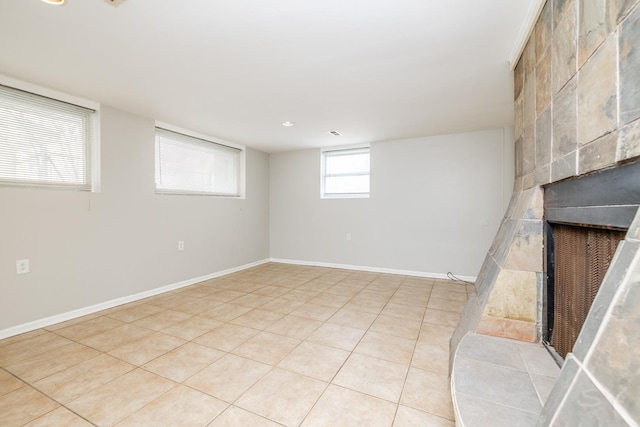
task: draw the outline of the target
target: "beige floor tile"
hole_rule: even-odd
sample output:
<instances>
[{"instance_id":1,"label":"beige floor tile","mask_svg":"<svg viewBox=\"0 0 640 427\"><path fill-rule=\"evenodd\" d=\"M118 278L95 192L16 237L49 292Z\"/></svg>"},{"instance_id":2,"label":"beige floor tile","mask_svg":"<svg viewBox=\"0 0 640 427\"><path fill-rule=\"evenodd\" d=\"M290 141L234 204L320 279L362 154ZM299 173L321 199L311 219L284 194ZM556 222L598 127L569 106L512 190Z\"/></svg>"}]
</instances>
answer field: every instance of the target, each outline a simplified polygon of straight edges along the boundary
<instances>
[{"instance_id":1,"label":"beige floor tile","mask_svg":"<svg viewBox=\"0 0 640 427\"><path fill-rule=\"evenodd\" d=\"M58 324L47 327L46 329L38 329L28 332L6 338L0 340L0 349L5 346L36 337L45 334L49 331L54 330L50 328L55 328Z\"/></svg>"},{"instance_id":2,"label":"beige floor tile","mask_svg":"<svg viewBox=\"0 0 640 427\"><path fill-rule=\"evenodd\" d=\"M74 343L69 343L68 345L62 346L21 361L5 366L6 369L23 380L31 383L98 356L100 352L80 344Z\"/></svg>"},{"instance_id":3,"label":"beige floor tile","mask_svg":"<svg viewBox=\"0 0 640 427\"><path fill-rule=\"evenodd\" d=\"M229 408L211 423L208 427L237 427L241 426L252 427L281 427L281 425L240 408L231 405Z\"/></svg>"},{"instance_id":4,"label":"beige floor tile","mask_svg":"<svg viewBox=\"0 0 640 427\"><path fill-rule=\"evenodd\" d=\"M182 382L202 369L208 366L226 354L224 352L208 347L193 343L187 343L144 365L144 369L177 382Z\"/></svg>"},{"instance_id":5,"label":"beige floor tile","mask_svg":"<svg viewBox=\"0 0 640 427\"><path fill-rule=\"evenodd\" d=\"M327 383L281 369L275 368L246 392L235 404L235 405L272 420L288 426L298 426L326 388Z\"/></svg>"},{"instance_id":6,"label":"beige floor tile","mask_svg":"<svg viewBox=\"0 0 640 427\"><path fill-rule=\"evenodd\" d=\"M184 313L192 315L199 315L216 307L223 304L225 302L223 301L216 300L215 296L211 295L199 298L196 300L187 302L177 306L173 307L173 310Z\"/></svg>"},{"instance_id":7,"label":"beige floor tile","mask_svg":"<svg viewBox=\"0 0 640 427\"><path fill-rule=\"evenodd\" d=\"M290 313L300 306L305 303L302 301L291 300L282 298L278 298L274 299L259 307L261 310L270 311L286 315Z\"/></svg>"},{"instance_id":8,"label":"beige floor tile","mask_svg":"<svg viewBox=\"0 0 640 427\"><path fill-rule=\"evenodd\" d=\"M382 317L383 316L398 318L413 321L422 321L425 313L424 307L416 306L409 306L405 304L390 303L386 305L381 313Z\"/></svg>"},{"instance_id":9,"label":"beige floor tile","mask_svg":"<svg viewBox=\"0 0 640 427\"><path fill-rule=\"evenodd\" d=\"M48 331L55 331L66 327L85 322L89 320L97 318L103 315L103 312L98 312L75 318L48 326L44 329Z\"/></svg>"},{"instance_id":10,"label":"beige floor tile","mask_svg":"<svg viewBox=\"0 0 640 427\"><path fill-rule=\"evenodd\" d=\"M416 345L411 363L412 366L415 367L433 372L444 375L448 375L449 369L449 349L445 346L432 344L424 341L418 341Z\"/></svg>"},{"instance_id":11,"label":"beige floor tile","mask_svg":"<svg viewBox=\"0 0 640 427\"><path fill-rule=\"evenodd\" d=\"M352 354L333 380L333 383L350 389L397 403L400 398L408 367L387 361L358 354Z\"/></svg>"},{"instance_id":12,"label":"beige floor tile","mask_svg":"<svg viewBox=\"0 0 640 427\"><path fill-rule=\"evenodd\" d=\"M94 425L87 421L62 406L58 408L24 425L24 427L55 427L59 426L70 427L91 427Z\"/></svg>"},{"instance_id":13,"label":"beige floor tile","mask_svg":"<svg viewBox=\"0 0 640 427\"><path fill-rule=\"evenodd\" d=\"M453 282L449 280L435 280L433 288L434 290L443 291L447 291L458 292L464 294L466 293L466 284L463 282Z\"/></svg>"},{"instance_id":14,"label":"beige floor tile","mask_svg":"<svg viewBox=\"0 0 640 427\"><path fill-rule=\"evenodd\" d=\"M0 366L4 366L21 361L28 358L50 351L56 348L70 344L71 340L61 337L54 333L47 332L36 336L9 344L0 348Z\"/></svg>"},{"instance_id":15,"label":"beige floor tile","mask_svg":"<svg viewBox=\"0 0 640 427\"><path fill-rule=\"evenodd\" d=\"M224 289L217 292L215 293L216 297L221 300L231 301L235 299L239 298L247 294L246 292L243 292L230 289Z\"/></svg>"},{"instance_id":16,"label":"beige floor tile","mask_svg":"<svg viewBox=\"0 0 640 427\"><path fill-rule=\"evenodd\" d=\"M251 308L225 303L213 308L213 309L203 312L201 316L213 319L222 322L227 322L232 320L252 310Z\"/></svg>"},{"instance_id":17,"label":"beige floor tile","mask_svg":"<svg viewBox=\"0 0 640 427\"><path fill-rule=\"evenodd\" d=\"M234 354L274 366L295 348L300 342L300 340L267 332L261 332L248 340L233 350Z\"/></svg>"},{"instance_id":18,"label":"beige floor tile","mask_svg":"<svg viewBox=\"0 0 640 427\"><path fill-rule=\"evenodd\" d=\"M450 420L454 420L453 407L449 387L449 379L446 375L442 375L427 371L415 368L410 368L400 402L403 405L445 418Z\"/></svg>"},{"instance_id":19,"label":"beige floor tile","mask_svg":"<svg viewBox=\"0 0 640 427\"><path fill-rule=\"evenodd\" d=\"M175 426L188 427L200 427L205 426L228 407L227 403L203 393L184 386L177 386L122 421L116 427L162 426L171 427Z\"/></svg>"},{"instance_id":20,"label":"beige floor tile","mask_svg":"<svg viewBox=\"0 0 640 427\"><path fill-rule=\"evenodd\" d=\"M21 387L24 383L13 375L0 367L0 396L4 395L13 391Z\"/></svg>"},{"instance_id":21,"label":"beige floor tile","mask_svg":"<svg viewBox=\"0 0 640 427\"><path fill-rule=\"evenodd\" d=\"M335 285L323 292L329 294L342 295L352 297L359 293L362 287L355 287L344 285L339 282Z\"/></svg>"},{"instance_id":22,"label":"beige floor tile","mask_svg":"<svg viewBox=\"0 0 640 427\"><path fill-rule=\"evenodd\" d=\"M319 321L291 315L288 315L283 318L266 329L266 331L302 340L306 338L324 323Z\"/></svg>"},{"instance_id":23,"label":"beige floor tile","mask_svg":"<svg viewBox=\"0 0 640 427\"><path fill-rule=\"evenodd\" d=\"M431 309L435 309L454 312L458 313L462 313L464 306L467 303L463 301L457 301L441 298L433 297L429 299L427 307Z\"/></svg>"},{"instance_id":24,"label":"beige floor tile","mask_svg":"<svg viewBox=\"0 0 640 427\"><path fill-rule=\"evenodd\" d=\"M140 304L128 307L122 309L108 314L108 317L113 318L119 320L123 322L134 322L140 319L157 313L163 311L163 308L150 304Z\"/></svg>"},{"instance_id":25,"label":"beige floor tile","mask_svg":"<svg viewBox=\"0 0 640 427\"><path fill-rule=\"evenodd\" d=\"M366 313L379 314L385 306L386 302L367 300L369 299L357 300L354 298L342 307L345 309L366 312Z\"/></svg>"},{"instance_id":26,"label":"beige floor tile","mask_svg":"<svg viewBox=\"0 0 640 427\"><path fill-rule=\"evenodd\" d=\"M467 296L466 292L464 288L458 290L448 289L443 289L439 287L434 287L433 292L432 290L431 297L432 297L450 300L461 302L467 302Z\"/></svg>"},{"instance_id":27,"label":"beige floor tile","mask_svg":"<svg viewBox=\"0 0 640 427\"><path fill-rule=\"evenodd\" d=\"M232 354L228 354L202 370L185 381L185 385L189 386L215 397L230 403L234 401L268 372L271 370L271 366L238 356Z\"/></svg>"},{"instance_id":28,"label":"beige floor tile","mask_svg":"<svg viewBox=\"0 0 640 427\"><path fill-rule=\"evenodd\" d=\"M276 298L290 291L290 289L278 286L268 285L254 291L254 294L265 296L273 298Z\"/></svg>"},{"instance_id":29,"label":"beige floor tile","mask_svg":"<svg viewBox=\"0 0 640 427\"><path fill-rule=\"evenodd\" d=\"M256 335L260 331L242 326L230 324L225 324L195 339L194 342L213 348L229 352L250 338Z\"/></svg>"},{"instance_id":30,"label":"beige floor tile","mask_svg":"<svg viewBox=\"0 0 640 427\"><path fill-rule=\"evenodd\" d=\"M455 327L458 325L460 318L460 313L435 309L427 308L424 318L424 322L442 325L446 326Z\"/></svg>"},{"instance_id":31,"label":"beige floor tile","mask_svg":"<svg viewBox=\"0 0 640 427\"><path fill-rule=\"evenodd\" d=\"M123 325L84 339L80 340L81 343L88 346L103 352L107 352L113 350L115 348L136 340L148 335L154 331L131 324L123 324Z\"/></svg>"},{"instance_id":32,"label":"beige floor tile","mask_svg":"<svg viewBox=\"0 0 640 427\"><path fill-rule=\"evenodd\" d=\"M295 289L282 296L283 298L295 300L305 302L305 303L310 301L321 293L318 291L312 291L300 289Z\"/></svg>"},{"instance_id":33,"label":"beige floor tile","mask_svg":"<svg viewBox=\"0 0 640 427\"><path fill-rule=\"evenodd\" d=\"M338 309L337 307L334 307L323 305L308 302L298 308L291 313L293 315L320 321L325 321L329 319Z\"/></svg>"},{"instance_id":34,"label":"beige floor tile","mask_svg":"<svg viewBox=\"0 0 640 427\"><path fill-rule=\"evenodd\" d=\"M145 317L134 322L134 324L145 328L157 331L175 324L186 320L192 316L189 314L172 310L166 310L161 312Z\"/></svg>"},{"instance_id":35,"label":"beige floor tile","mask_svg":"<svg viewBox=\"0 0 640 427\"><path fill-rule=\"evenodd\" d=\"M370 330L364 336L360 342L354 350L355 353L363 354L372 357L385 360L396 363L405 365L409 365L413 354L416 341L410 339L373 332Z\"/></svg>"},{"instance_id":36,"label":"beige floor tile","mask_svg":"<svg viewBox=\"0 0 640 427\"><path fill-rule=\"evenodd\" d=\"M368 330L394 336L417 340L422 323L421 321L408 320L395 317L380 315L374 322Z\"/></svg>"},{"instance_id":37,"label":"beige floor tile","mask_svg":"<svg viewBox=\"0 0 640 427\"><path fill-rule=\"evenodd\" d=\"M349 355L348 351L309 342L303 342L281 361L278 365L278 367L324 381L329 382L335 375L342 366Z\"/></svg>"},{"instance_id":38,"label":"beige floor tile","mask_svg":"<svg viewBox=\"0 0 640 427\"><path fill-rule=\"evenodd\" d=\"M121 376L134 369L134 366L108 355L102 355L52 375L39 381L34 384L37 388L59 402L65 404Z\"/></svg>"},{"instance_id":39,"label":"beige floor tile","mask_svg":"<svg viewBox=\"0 0 640 427\"><path fill-rule=\"evenodd\" d=\"M334 307L339 309L340 308L349 301L353 297L346 295L340 295L327 293L322 293L315 297L310 301L311 303Z\"/></svg>"},{"instance_id":40,"label":"beige floor tile","mask_svg":"<svg viewBox=\"0 0 640 427\"><path fill-rule=\"evenodd\" d=\"M88 337L99 334L108 330L113 329L124 324L124 322L108 317L101 316L75 325L56 330L56 334L74 341L79 341Z\"/></svg>"},{"instance_id":41,"label":"beige floor tile","mask_svg":"<svg viewBox=\"0 0 640 427\"><path fill-rule=\"evenodd\" d=\"M173 382L159 376L140 369L136 369L104 385L81 396L66 406L75 413L100 426L110 426L115 424L151 402L175 386Z\"/></svg>"},{"instance_id":42,"label":"beige floor tile","mask_svg":"<svg viewBox=\"0 0 640 427\"><path fill-rule=\"evenodd\" d=\"M175 307L197 300L197 298L187 296L173 293L167 293L164 298L159 298L151 303L165 309L172 309Z\"/></svg>"},{"instance_id":43,"label":"beige floor tile","mask_svg":"<svg viewBox=\"0 0 640 427\"><path fill-rule=\"evenodd\" d=\"M423 308L427 307L429 299L429 295L419 295L411 293L404 293L396 292L392 297L389 302L393 304L400 304L410 306L415 306Z\"/></svg>"},{"instance_id":44,"label":"beige floor tile","mask_svg":"<svg viewBox=\"0 0 640 427\"><path fill-rule=\"evenodd\" d=\"M254 309L232 320L231 323L259 330L264 330L285 316L281 315L283 314L258 309Z\"/></svg>"},{"instance_id":45,"label":"beige floor tile","mask_svg":"<svg viewBox=\"0 0 640 427\"><path fill-rule=\"evenodd\" d=\"M198 316L194 316L184 321L174 324L161 330L161 332L187 340L192 340L224 324L216 320Z\"/></svg>"},{"instance_id":46,"label":"beige floor tile","mask_svg":"<svg viewBox=\"0 0 640 427\"><path fill-rule=\"evenodd\" d=\"M394 422L393 427L413 427L417 426L430 427L455 427L455 423L448 419L442 418L438 416L430 414L408 407L401 405L399 405Z\"/></svg>"},{"instance_id":47,"label":"beige floor tile","mask_svg":"<svg viewBox=\"0 0 640 427\"><path fill-rule=\"evenodd\" d=\"M176 337L159 332L155 332L142 338L119 347L109 352L109 354L134 365L140 366L184 344L186 341Z\"/></svg>"},{"instance_id":48,"label":"beige floor tile","mask_svg":"<svg viewBox=\"0 0 640 427\"><path fill-rule=\"evenodd\" d=\"M338 386L330 385L303 422L301 427L345 427L356 426L379 427L391 427L397 405L387 401Z\"/></svg>"},{"instance_id":49,"label":"beige floor tile","mask_svg":"<svg viewBox=\"0 0 640 427\"><path fill-rule=\"evenodd\" d=\"M328 322L365 330L368 329L377 317L377 314L362 312L343 308L337 311L328 321Z\"/></svg>"},{"instance_id":50,"label":"beige floor tile","mask_svg":"<svg viewBox=\"0 0 640 427\"><path fill-rule=\"evenodd\" d=\"M57 403L28 385L23 385L17 389L0 397L0 425L4 427L20 426L41 416L59 407Z\"/></svg>"},{"instance_id":51,"label":"beige floor tile","mask_svg":"<svg viewBox=\"0 0 640 427\"><path fill-rule=\"evenodd\" d=\"M321 326L312 334L306 339L308 341L350 351L354 349L364 334L365 330L330 323L326 323Z\"/></svg>"},{"instance_id":52,"label":"beige floor tile","mask_svg":"<svg viewBox=\"0 0 640 427\"><path fill-rule=\"evenodd\" d=\"M248 294L233 300L233 304L251 308L253 309L258 307L272 300L274 298L268 296L251 293L253 294Z\"/></svg>"},{"instance_id":53,"label":"beige floor tile","mask_svg":"<svg viewBox=\"0 0 640 427\"><path fill-rule=\"evenodd\" d=\"M424 342L434 345L440 348L449 348L449 342L455 329L454 327L447 326L428 323L424 323L423 322L418 340Z\"/></svg>"}]
</instances>

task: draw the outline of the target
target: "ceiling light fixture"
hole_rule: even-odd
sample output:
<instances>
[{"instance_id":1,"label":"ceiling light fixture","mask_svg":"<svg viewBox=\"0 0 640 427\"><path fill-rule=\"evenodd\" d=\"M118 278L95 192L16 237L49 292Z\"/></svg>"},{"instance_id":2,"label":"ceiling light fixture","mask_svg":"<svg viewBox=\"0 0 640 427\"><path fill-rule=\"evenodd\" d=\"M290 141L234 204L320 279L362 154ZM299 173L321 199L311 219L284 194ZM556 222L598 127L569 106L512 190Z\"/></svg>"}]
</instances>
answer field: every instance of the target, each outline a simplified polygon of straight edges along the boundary
<instances>
[{"instance_id":1,"label":"ceiling light fixture","mask_svg":"<svg viewBox=\"0 0 640 427\"><path fill-rule=\"evenodd\" d=\"M335 130L332 130L328 132L330 134L334 136L341 136L341 133Z\"/></svg>"},{"instance_id":2,"label":"ceiling light fixture","mask_svg":"<svg viewBox=\"0 0 640 427\"><path fill-rule=\"evenodd\" d=\"M291 127L295 125L295 123L290 121L284 121L286 122L282 122L281 125L287 127Z\"/></svg>"},{"instance_id":3,"label":"ceiling light fixture","mask_svg":"<svg viewBox=\"0 0 640 427\"><path fill-rule=\"evenodd\" d=\"M41 0L44 2L48 4L55 5L64 5L66 2L66 0Z\"/></svg>"}]
</instances>

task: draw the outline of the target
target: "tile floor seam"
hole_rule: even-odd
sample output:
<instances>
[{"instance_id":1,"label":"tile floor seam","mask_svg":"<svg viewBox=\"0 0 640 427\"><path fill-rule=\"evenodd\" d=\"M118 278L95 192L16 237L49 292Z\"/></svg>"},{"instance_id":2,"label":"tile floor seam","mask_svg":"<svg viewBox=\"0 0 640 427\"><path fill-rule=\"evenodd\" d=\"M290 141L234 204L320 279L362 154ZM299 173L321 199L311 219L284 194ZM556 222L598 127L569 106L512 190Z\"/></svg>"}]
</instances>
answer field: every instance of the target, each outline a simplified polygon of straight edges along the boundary
<instances>
[{"instance_id":1,"label":"tile floor seam","mask_svg":"<svg viewBox=\"0 0 640 427\"><path fill-rule=\"evenodd\" d=\"M536 415L536 417L540 413L536 411L530 411L520 408L494 401L478 396L471 394L463 392L457 392L457 394L463 395L472 398L476 399L481 400L488 403L499 406L512 409L518 411L525 412Z\"/></svg>"}]
</instances>

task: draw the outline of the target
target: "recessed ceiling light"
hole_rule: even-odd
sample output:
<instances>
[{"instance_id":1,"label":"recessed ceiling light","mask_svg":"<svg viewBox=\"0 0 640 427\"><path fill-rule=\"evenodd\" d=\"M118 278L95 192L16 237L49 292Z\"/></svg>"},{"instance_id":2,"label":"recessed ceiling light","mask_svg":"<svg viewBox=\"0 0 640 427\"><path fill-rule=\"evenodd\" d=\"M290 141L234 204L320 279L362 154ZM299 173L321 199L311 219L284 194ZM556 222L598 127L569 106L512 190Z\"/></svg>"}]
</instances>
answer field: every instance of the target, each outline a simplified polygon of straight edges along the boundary
<instances>
[{"instance_id":1,"label":"recessed ceiling light","mask_svg":"<svg viewBox=\"0 0 640 427\"><path fill-rule=\"evenodd\" d=\"M290 121L286 121L281 123L283 127L284 126L287 127L291 127L295 125L295 123Z\"/></svg>"},{"instance_id":2,"label":"recessed ceiling light","mask_svg":"<svg viewBox=\"0 0 640 427\"><path fill-rule=\"evenodd\" d=\"M41 0L44 2L48 4L57 5L64 5L66 1L67 0Z\"/></svg>"},{"instance_id":3,"label":"recessed ceiling light","mask_svg":"<svg viewBox=\"0 0 640 427\"><path fill-rule=\"evenodd\" d=\"M341 133L335 130L330 130L332 131L327 132L334 136L340 136L341 134Z\"/></svg>"}]
</instances>

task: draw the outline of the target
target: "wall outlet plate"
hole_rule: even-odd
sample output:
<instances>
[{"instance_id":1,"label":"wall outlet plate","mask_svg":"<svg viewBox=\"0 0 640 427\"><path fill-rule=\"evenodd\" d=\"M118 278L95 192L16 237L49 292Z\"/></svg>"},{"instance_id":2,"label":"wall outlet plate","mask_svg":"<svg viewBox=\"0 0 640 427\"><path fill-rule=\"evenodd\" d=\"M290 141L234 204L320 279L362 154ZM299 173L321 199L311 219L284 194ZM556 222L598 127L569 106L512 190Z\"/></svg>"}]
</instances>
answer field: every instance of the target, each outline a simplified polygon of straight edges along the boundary
<instances>
[{"instance_id":1,"label":"wall outlet plate","mask_svg":"<svg viewBox=\"0 0 640 427\"><path fill-rule=\"evenodd\" d=\"M26 274L30 272L29 264L29 260L27 259L24 259L20 260L16 260L16 274Z\"/></svg>"}]
</instances>

